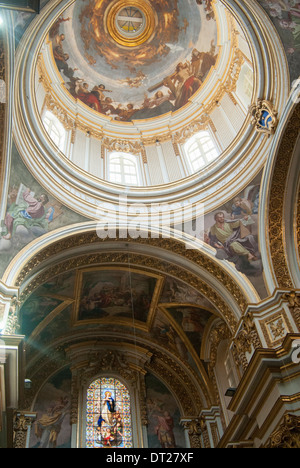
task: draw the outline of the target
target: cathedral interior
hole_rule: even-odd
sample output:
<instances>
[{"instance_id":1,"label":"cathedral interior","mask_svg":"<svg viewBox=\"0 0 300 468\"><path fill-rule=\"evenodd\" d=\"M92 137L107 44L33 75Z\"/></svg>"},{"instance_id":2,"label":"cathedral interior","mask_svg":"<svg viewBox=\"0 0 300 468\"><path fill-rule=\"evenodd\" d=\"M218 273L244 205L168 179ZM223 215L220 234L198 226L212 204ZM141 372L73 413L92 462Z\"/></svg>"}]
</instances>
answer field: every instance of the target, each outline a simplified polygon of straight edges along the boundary
<instances>
[{"instance_id":1,"label":"cathedral interior","mask_svg":"<svg viewBox=\"0 0 300 468\"><path fill-rule=\"evenodd\" d=\"M235 448L300 448L300 197L300 0L0 0L0 448L97 448L162 449Z\"/></svg>"}]
</instances>

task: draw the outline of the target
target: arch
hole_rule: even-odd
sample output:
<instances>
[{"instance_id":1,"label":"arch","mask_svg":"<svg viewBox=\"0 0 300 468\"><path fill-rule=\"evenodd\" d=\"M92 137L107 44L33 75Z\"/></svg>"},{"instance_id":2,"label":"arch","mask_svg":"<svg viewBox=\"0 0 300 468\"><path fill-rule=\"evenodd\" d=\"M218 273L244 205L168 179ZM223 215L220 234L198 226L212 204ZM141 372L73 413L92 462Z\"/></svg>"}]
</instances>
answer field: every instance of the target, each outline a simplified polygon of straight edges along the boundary
<instances>
[{"instance_id":1,"label":"arch","mask_svg":"<svg viewBox=\"0 0 300 468\"><path fill-rule=\"evenodd\" d=\"M266 167L262 188L262 204L268 207L267 216L262 210L260 217L260 229L261 251L264 264L270 266L266 273L267 285L271 293L277 288L292 289L299 286L299 270L295 264L295 260L298 256L297 252L296 241L289 230L294 225L296 213L295 208L297 204L297 190L299 178L299 153L297 153L297 146L300 128L300 104L295 104L295 95L291 94L290 98L276 134L272 146L272 151ZM286 239L291 239L293 245L292 249L286 247ZM294 221L291 225L291 216Z\"/></svg>"},{"instance_id":2,"label":"arch","mask_svg":"<svg viewBox=\"0 0 300 468\"><path fill-rule=\"evenodd\" d=\"M86 426L85 430L86 434L86 448L106 448L110 447L121 448L132 448L133 444L131 406L131 399L129 390L125 384L115 377L101 376L89 385L87 390L86 405Z\"/></svg>"},{"instance_id":3,"label":"arch","mask_svg":"<svg viewBox=\"0 0 300 468\"><path fill-rule=\"evenodd\" d=\"M72 252L72 258L79 256L82 260L76 260L74 265L85 265L92 260L94 264L99 262L101 256L110 255L109 251L119 253L109 260L115 264L118 262L127 264L129 260L128 253L134 255L139 253L139 246L146 245L150 256L155 254L160 260L150 257L146 260L147 256L136 256L138 263L151 267L152 263L163 271L168 271L166 265L172 265L173 270L179 274L202 292L209 295L217 308L221 310L229 323L231 329L235 329L236 324L246 309L248 303L256 303L259 299L258 295L247 278L240 275L230 263L226 262L221 263L214 257L212 248L201 242L195 243L194 248L186 248L185 240L175 235L164 240L162 232L158 238L152 238L150 243L148 237L135 239L119 237L119 232L115 239L99 239L96 230L97 226L93 223L82 225L77 225L55 231L38 239L23 249L7 269L2 280L9 286L18 286L22 295L33 288L43 276L58 271L58 263L64 268L75 260L67 260ZM55 266L51 265L55 258ZM98 253L95 257L94 248Z\"/></svg>"}]
</instances>

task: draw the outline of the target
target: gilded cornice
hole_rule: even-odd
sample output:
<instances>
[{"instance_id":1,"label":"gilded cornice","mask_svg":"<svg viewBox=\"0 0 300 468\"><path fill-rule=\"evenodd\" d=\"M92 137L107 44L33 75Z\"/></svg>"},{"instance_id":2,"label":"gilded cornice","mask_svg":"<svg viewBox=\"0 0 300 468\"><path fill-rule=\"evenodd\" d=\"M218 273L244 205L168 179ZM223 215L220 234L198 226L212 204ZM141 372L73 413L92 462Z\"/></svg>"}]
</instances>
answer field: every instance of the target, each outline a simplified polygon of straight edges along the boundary
<instances>
[{"instance_id":1,"label":"gilded cornice","mask_svg":"<svg viewBox=\"0 0 300 468\"><path fill-rule=\"evenodd\" d=\"M279 288L293 289L293 282L289 272L288 263L286 256L285 243L285 224L284 208L286 188L288 181L289 170L294 151L295 145L298 139L300 130L300 103L295 108L285 132L282 137L278 151L271 182L269 200L268 235L272 261L275 274ZM299 245L299 223L298 225L298 247ZM298 211L298 221L299 219L299 209Z\"/></svg>"},{"instance_id":2,"label":"gilded cornice","mask_svg":"<svg viewBox=\"0 0 300 468\"><path fill-rule=\"evenodd\" d=\"M294 369L296 374L298 374L299 366L293 363L289 356L292 348L292 344L294 340L299 339L299 334L287 334L280 347L275 349L265 348L257 348L240 382L237 392L231 401L228 408L231 411L235 411L239 403L240 399L246 392L250 381L253 381L254 377L257 373L259 366L264 366L267 361L271 361L275 362L281 360L284 364L281 370L286 370L289 368ZM269 373L266 373L264 377L265 381L269 380ZM287 374L286 379L290 381L291 377ZM261 378L261 387L263 387L264 383ZM283 382L286 376L282 375ZM256 393L259 391L257 388Z\"/></svg>"}]
</instances>

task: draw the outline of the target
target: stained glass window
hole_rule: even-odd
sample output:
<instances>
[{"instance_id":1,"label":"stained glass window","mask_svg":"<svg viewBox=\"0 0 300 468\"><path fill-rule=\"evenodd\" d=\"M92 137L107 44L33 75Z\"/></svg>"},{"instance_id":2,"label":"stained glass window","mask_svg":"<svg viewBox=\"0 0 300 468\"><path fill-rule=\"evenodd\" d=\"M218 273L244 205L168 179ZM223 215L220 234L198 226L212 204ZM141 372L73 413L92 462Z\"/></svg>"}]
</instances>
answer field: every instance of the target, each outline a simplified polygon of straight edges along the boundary
<instances>
[{"instance_id":1,"label":"stained glass window","mask_svg":"<svg viewBox=\"0 0 300 468\"><path fill-rule=\"evenodd\" d=\"M86 448L133 448L132 437L130 395L126 386L116 379L103 377L94 381L89 387L87 393L87 410L86 433Z\"/></svg>"}]
</instances>

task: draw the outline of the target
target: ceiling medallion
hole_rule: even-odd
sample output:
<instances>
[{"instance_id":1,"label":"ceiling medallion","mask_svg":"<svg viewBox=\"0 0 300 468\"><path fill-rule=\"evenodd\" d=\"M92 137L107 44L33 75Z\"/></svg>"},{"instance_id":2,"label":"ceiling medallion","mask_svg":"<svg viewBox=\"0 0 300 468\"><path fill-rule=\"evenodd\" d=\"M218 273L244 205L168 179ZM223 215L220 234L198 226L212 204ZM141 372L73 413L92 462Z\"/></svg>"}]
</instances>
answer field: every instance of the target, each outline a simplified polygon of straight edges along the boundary
<instances>
[{"instance_id":1,"label":"ceiling medallion","mask_svg":"<svg viewBox=\"0 0 300 468\"><path fill-rule=\"evenodd\" d=\"M126 47L136 47L146 42L153 34L156 22L155 19L155 14L151 6L147 1L139 0L116 0L109 9L106 15L106 21L107 29L111 37L119 44Z\"/></svg>"}]
</instances>

